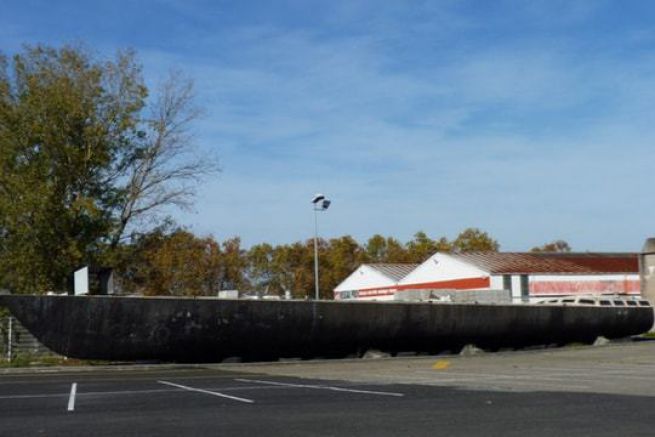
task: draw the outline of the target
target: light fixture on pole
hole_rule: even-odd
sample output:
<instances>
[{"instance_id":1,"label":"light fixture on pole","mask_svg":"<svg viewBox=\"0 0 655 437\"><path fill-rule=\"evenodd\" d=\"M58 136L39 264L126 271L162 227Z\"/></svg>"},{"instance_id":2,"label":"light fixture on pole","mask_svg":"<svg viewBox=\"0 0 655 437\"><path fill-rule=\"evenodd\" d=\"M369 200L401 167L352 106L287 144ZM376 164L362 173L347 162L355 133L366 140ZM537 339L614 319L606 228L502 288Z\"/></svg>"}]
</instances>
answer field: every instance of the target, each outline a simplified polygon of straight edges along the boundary
<instances>
[{"instance_id":1,"label":"light fixture on pole","mask_svg":"<svg viewBox=\"0 0 655 437\"><path fill-rule=\"evenodd\" d=\"M318 260L318 231L317 212L324 211L328 209L331 203L332 202L322 194L316 194L312 200L315 222L314 249L315 290L315 299L317 300L320 298L319 293L319 283Z\"/></svg>"}]
</instances>

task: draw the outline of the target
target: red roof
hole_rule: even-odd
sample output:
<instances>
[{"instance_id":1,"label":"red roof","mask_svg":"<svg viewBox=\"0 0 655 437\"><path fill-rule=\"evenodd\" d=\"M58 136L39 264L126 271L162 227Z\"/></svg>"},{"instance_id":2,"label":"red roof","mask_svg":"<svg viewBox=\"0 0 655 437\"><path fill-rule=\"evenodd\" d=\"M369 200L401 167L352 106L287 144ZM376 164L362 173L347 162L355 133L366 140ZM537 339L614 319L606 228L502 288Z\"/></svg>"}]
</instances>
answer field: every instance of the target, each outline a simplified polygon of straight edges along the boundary
<instances>
[{"instance_id":1,"label":"red roof","mask_svg":"<svg viewBox=\"0 0 655 437\"><path fill-rule=\"evenodd\" d=\"M638 253L632 253L510 253L488 252L473 252L469 253L451 254L460 260L478 267L493 274L537 274L541 273L550 274L560 273L567 274L634 274L639 273Z\"/></svg>"},{"instance_id":2,"label":"red roof","mask_svg":"<svg viewBox=\"0 0 655 437\"><path fill-rule=\"evenodd\" d=\"M397 282L406 276L418 266L418 264L382 263L373 263L371 264L365 264L367 265L380 273Z\"/></svg>"}]
</instances>

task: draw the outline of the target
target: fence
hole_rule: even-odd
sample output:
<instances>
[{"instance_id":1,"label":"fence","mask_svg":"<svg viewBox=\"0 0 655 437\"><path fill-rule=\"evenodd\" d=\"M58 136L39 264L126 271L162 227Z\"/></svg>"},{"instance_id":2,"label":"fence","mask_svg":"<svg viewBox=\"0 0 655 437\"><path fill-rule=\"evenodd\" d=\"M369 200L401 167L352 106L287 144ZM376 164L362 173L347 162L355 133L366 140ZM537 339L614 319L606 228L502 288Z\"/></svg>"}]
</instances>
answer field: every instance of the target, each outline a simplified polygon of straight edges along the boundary
<instances>
[{"instance_id":1,"label":"fence","mask_svg":"<svg viewBox=\"0 0 655 437\"><path fill-rule=\"evenodd\" d=\"M0 353L5 361L11 361L19 355L52 355L53 353L43 345L32 335L12 316L0 318Z\"/></svg>"}]
</instances>

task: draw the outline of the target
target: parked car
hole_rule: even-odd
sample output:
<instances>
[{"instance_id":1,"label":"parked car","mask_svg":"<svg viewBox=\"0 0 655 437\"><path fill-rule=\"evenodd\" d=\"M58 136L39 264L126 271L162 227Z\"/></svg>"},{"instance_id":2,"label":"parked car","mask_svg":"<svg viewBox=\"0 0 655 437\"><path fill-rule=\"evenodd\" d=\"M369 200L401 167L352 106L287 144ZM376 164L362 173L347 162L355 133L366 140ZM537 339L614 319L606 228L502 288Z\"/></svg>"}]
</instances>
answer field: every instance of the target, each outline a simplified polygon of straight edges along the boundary
<instances>
[{"instance_id":1,"label":"parked car","mask_svg":"<svg viewBox=\"0 0 655 437\"><path fill-rule=\"evenodd\" d=\"M619 307L634 307L638 306L643 307L652 307L651 303L645 299L634 297L603 295L599 296L588 295L584 296L565 296L557 298L546 299L536 302L537 304L566 305L606 306Z\"/></svg>"}]
</instances>

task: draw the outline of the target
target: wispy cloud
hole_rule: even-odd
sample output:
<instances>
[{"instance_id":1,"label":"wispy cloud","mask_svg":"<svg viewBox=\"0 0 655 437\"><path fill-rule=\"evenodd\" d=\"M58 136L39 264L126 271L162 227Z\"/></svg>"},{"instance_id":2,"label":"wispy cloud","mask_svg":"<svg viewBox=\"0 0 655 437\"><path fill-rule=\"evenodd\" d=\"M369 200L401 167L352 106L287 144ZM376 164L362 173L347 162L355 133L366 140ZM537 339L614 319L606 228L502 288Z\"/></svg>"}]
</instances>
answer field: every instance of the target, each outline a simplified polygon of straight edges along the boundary
<instances>
[{"instance_id":1,"label":"wispy cloud","mask_svg":"<svg viewBox=\"0 0 655 437\"><path fill-rule=\"evenodd\" d=\"M196 125L200 147L220 154L224 173L201 188L196 214L178 214L179 219L201 232L242 236L247 245L261 241L286 242L310 237L313 225L308 200L316 190L334 197L334 208L321 218L323 236L350 234L362 240L377 232L407 239L420 228L434 236L453 235L468 225L488 229L508 249L521 250L553 238L566 238L578 249L635 249L651 231L649 218L655 211L649 203L649 163L654 159L655 57L651 54L655 39L645 18L651 11L633 11L613 1L593 2L413 2L409 4L358 1L246 6L165 0L147 28L123 27L113 17L104 28L124 30L118 43L108 32L88 33L90 43L102 47L120 44L132 31L150 83L170 68L183 68L196 79L199 98L208 115ZM4 33L29 39L30 29L19 25ZM175 30L157 29L157 20Z\"/></svg>"}]
</instances>

